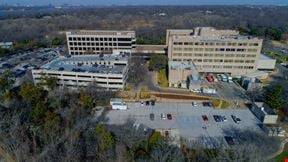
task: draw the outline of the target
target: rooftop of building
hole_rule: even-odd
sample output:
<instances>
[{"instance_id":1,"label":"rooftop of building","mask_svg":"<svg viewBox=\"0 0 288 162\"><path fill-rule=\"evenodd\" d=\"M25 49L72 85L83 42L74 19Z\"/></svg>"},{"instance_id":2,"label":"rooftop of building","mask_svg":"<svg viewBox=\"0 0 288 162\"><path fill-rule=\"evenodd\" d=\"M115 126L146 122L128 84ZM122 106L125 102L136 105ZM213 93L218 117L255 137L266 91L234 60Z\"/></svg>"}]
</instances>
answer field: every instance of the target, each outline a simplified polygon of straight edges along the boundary
<instances>
[{"instance_id":1,"label":"rooftop of building","mask_svg":"<svg viewBox=\"0 0 288 162\"><path fill-rule=\"evenodd\" d=\"M181 38L188 39L194 39L206 41L212 41L231 40L258 40L258 38L250 36L246 36L242 35L239 34L239 31L228 29L220 29L220 30L213 27L197 27L193 29L172 29L166 30L174 33L170 36L172 36L177 39L183 39Z\"/></svg>"},{"instance_id":2,"label":"rooftop of building","mask_svg":"<svg viewBox=\"0 0 288 162\"><path fill-rule=\"evenodd\" d=\"M59 57L52 61L42 66L40 69L43 69L57 71L66 71L70 72L89 73L99 73L106 74L110 73L117 74L122 74L124 71L126 67L127 69L126 65L102 65L94 63L95 64L86 64L86 62L108 61L114 61L127 63L128 59L129 56L125 55L79 55L81 56L63 57Z\"/></svg>"},{"instance_id":3,"label":"rooftop of building","mask_svg":"<svg viewBox=\"0 0 288 162\"><path fill-rule=\"evenodd\" d=\"M214 41L212 42L219 41L240 40L260 40L259 38L251 36L236 35L224 36L201 36L195 35L197 36L193 35L175 35L177 36L173 36L177 39L193 39L203 41Z\"/></svg>"},{"instance_id":4,"label":"rooftop of building","mask_svg":"<svg viewBox=\"0 0 288 162\"><path fill-rule=\"evenodd\" d=\"M275 60L276 62L276 60L267 56L263 54L260 54L260 60Z\"/></svg>"},{"instance_id":5,"label":"rooftop of building","mask_svg":"<svg viewBox=\"0 0 288 162\"><path fill-rule=\"evenodd\" d=\"M261 109L262 112L266 115L277 115L266 103L262 102L254 102L254 103L257 107L257 108Z\"/></svg>"},{"instance_id":6,"label":"rooftop of building","mask_svg":"<svg viewBox=\"0 0 288 162\"><path fill-rule=\"evenodd\" d=\"M67 35L111 35L115 36L113 35L122 36L135 36L135 31L124 31L108 30L74 30L76 31L71 31L67 32Z\"/></svg>"},{"instance_id":7,"label":"rooftop of building","mask_svg":"<svg viewBox=\"0 0 288 162\"><path fill-rule=\"evenodd\" d=\"M197 70L197 69L192 61L169 61L168 63L169 69L176 70L183 70L181 69L190 70Z\"/></svg>"}]
</instances>

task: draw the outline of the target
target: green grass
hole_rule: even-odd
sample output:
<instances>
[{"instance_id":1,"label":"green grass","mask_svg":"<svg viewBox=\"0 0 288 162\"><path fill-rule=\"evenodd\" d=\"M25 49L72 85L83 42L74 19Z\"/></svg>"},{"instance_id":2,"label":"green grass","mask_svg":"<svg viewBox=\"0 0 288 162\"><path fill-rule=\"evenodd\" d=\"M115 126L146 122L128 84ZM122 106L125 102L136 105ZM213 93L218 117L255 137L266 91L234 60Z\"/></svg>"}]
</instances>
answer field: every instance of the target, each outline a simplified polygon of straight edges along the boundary
<instances>
[{"instance_id":1,"label":"green grass","mask_svg":"<svg viewBox=\"0 0 288 162\"><path fill-rule=\"evenodd\" d=\"M275 157L273 161L278 162L284 162L285 158L288 159L288 144L285 144L285 147L283 152L277 156Z\"/></svg>"},{"instance_id":2,"label":"green grass","mask_svg":"<svg viewBox=\"0 0 288 162\"><path fill-rule=\"evenodd\" d=\"M225 109L229 108L230 105L229 102L228 102L224 100L216 99L212 99L212 104L214 108L219 109Z\"/></svg>"},{"instance_id":3,"label":"green grass","mask_svg":"<svg viewBox=\"0 0 288 162\"><path fill-rule=\"evenodd\" d=\"M282 54L270 49L264 48L263 51L266 55L271 57L277 60L277 62L282 62L286 63L288 62L288 58L287 56Z\"/></svg>"},{"instance_id":4,"label":"green grass","mask_svg":"<svg viewBox=\"0 0 288 162\"><path fill-rule=\"evenodd\" d=\"M158 82L160 87L168 87L168 81L166 73L166 69L161 69L158 73Z\"/></svg>"}]
</instances>

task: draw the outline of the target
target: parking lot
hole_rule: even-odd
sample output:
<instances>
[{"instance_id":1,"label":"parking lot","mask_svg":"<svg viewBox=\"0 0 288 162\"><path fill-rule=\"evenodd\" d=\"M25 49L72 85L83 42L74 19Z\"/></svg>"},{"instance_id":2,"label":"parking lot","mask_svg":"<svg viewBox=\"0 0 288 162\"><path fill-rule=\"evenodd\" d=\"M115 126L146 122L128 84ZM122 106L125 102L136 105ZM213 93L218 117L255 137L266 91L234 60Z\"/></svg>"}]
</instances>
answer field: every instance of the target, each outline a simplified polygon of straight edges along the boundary
<instances>
[{"instance_id":1,"label":"parking lot","mask_svg":"<svg viewBox=\"0 0 288 162\"><path fill-rule=\"evenodd\" d=\"M202 138L210 139L215 138L219 138L224 140L224 136L234 136L230 130L237 129L243 130L246 129L258 131L261 131L257 124L261 122L247 109L240 109L218 110L214 109L210 107L205 107L200 103L193 107L192 104L186 103L160 103L156 102L155 106L151 106L141 105L141 103L128 103L128 110L116 110L110 111L107 115L107 124L121 124L125 123L128 119L132 119L138 124L142 124L153 129L160 130L178 130L181 137L182 137L190 141L196 141ZM226 116L226 121L216 122L212 115ZM161 118L161 114L166 114L172 114L172 120L164 119ZM242 120L238 123L235 123L230 115L238 116ZM205 145L208 147L212 147L216 145L208 141ZM208 119L206 122L201 115L206 115ZM154 120L150 120L150 114L154 114Z\"/></svg>"}]
</instances>

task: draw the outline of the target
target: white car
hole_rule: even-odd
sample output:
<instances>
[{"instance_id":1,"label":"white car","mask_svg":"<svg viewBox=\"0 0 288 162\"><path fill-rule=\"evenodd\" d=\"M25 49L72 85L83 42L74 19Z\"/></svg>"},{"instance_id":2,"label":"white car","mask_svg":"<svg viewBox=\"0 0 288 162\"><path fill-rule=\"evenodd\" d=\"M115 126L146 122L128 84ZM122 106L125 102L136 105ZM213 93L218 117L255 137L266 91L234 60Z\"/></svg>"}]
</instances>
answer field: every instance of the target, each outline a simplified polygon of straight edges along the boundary
<instances>
[{"instance_id":1,"label":"white car","mask_svg":"<svg viewBox=\"0 0 288 162\"><path fill-rule=\"evenodd\" d=\"M197 89L191 89L191 92L197 93L201 93L201 90Z\"/></svg>"},{"instance_id":2,"label":"white car","mask_svg":"<svg viewBox=\"0 0 288 162\"><path fill-rule=\"evenodd\" d=\"M194 107L198 106L196 102L192 102L192 106Z\"/></svg>"},{"instance_id":3,"label":"white car","mask_svg":"<svg viewBox=\"0 0 288 162\"><path fill-rule=\"evenodd\" d=\"M161 118L162 120L166 120L166 114L162 113L161 114Z\"/></svg>"}]
</instances>

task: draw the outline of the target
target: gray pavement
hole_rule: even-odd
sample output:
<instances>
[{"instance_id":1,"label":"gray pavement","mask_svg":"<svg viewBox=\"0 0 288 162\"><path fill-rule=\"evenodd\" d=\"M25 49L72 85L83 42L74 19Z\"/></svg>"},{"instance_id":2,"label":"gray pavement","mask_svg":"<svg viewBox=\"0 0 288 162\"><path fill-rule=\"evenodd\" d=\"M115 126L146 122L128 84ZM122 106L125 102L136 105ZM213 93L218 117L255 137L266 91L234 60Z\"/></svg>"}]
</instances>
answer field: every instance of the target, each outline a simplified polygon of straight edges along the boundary
<instances>
[{"instance_id":1,"label":"gray pavement","mask_svg":"<svg viewBox=\"0 0 288 162\"><path fill-rule=\"evenodd\" d=\"M231 136L235 136L231 130L236 129L242 130L246 129L258 131L262 131L258 126L260 122L250 111L249 109L239 109L217 110L210 107L204 107L199 102L197 107L192 107L192 104L186 103L159 103L157 102L155 106L143 106L139 103L128 103L128 110L116 110L110 111L107 115L107 124L121 124L125 123L128 119L132 119L138 124L142 124L153 129L160 130L179 130L180 136L190 141L196 141L202 138L215 138L224 139L224 136L228 135ZM213 115L221 115L226 116L227 120L226 122L216 122L213 117ZM174 118L171 120L165 120L161 119L161 112L166 114L171 113ZM238 124L235 123L231 117L232 114L238 116L242 121ZM151 121L149 117L150 112L151 113L155 114L155 120ZM208 121L203 121L202 115L208 115Z\"/></svg>"}]
</instances>

